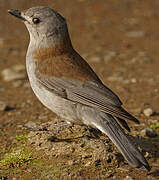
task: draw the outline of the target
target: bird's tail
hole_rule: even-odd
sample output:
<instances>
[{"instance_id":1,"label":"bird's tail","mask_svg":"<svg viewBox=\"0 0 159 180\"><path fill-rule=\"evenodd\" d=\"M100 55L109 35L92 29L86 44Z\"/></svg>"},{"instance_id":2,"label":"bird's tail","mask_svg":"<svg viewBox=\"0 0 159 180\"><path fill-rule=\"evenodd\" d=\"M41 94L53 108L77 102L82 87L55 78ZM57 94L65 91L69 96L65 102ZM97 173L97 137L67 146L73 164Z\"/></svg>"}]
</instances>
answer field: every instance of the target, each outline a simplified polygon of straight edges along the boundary
<instances>
[{"instance_id":1,"label":"bird's tail","mask_svg":"<svg viewBox=\"0 0 159 180\"><path fill-rule=\"evenodd\" d=\"M150 167L144 156L142 154L137 148L131 141L128 136L120 126L116 120L112 116L108 114L100 113L98 116L96 120L94 119L92 123L93 125L109 137L112 141L118 148L124 157L132 167L139 168L147 170L150 170Z\"/></svg>"}]
</instances>

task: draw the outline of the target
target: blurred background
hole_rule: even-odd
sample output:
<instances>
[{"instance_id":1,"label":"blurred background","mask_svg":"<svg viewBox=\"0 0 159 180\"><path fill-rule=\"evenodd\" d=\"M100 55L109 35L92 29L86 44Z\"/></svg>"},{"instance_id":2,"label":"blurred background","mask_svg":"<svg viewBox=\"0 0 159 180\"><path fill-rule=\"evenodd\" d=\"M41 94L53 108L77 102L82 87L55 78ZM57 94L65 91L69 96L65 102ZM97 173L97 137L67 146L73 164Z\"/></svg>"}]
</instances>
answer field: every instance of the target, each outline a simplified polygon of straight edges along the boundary
<instances>
[{"instance_id":1,"label":"blurred background","mask_svg":"<svg viewBox=\"0 0 159 180\"><path fill-rule=\"evenodd\" d=\"M140 120L141 124L138 126L131 123L132 131L131 135L140 136L156 143L155 147L159 147L158 139L159 127L159 47L159 0L150 1L126 0L99 0L52 0L1 0L0 3L0 180L3 178L16 179L31 179L34 175L34 179L51 179L50 176L41 175L43 171L40 167L34 172L33 168L37 167L37 163L30 167L30 173L28 167L31 157L22 160L28 162L21 165L17 162L13 162L9 163L6 157L15 148L19 147L19 140L23 147L28 139L27 135L29 131L21 129L24 124L29 127L36 126L37 123L41 124L50 121L56 121L56 116L48 110L37 100L30 87L25 70L25 57L29 40L29 35L23 23L19 20L8 14L7 9L26 9L35 6L47 6L56 10L66 18L73 45L80 55L85 58L99 76L103 82L117 94L123 102L126 109ZM142 173L143 179L151 178L159 178L158 154L156 149L148 144L149 149L146 149L148 160L153 167L154 173L149 175ZM138 180L139 175L136 171L132 170L127 172L118 170L111 174L109 178L124 179L127 175ZM94 170L86 171L84 175L77 175L83 179L89 177L91 173L97 172L98 176L91 176L100 179L105 178L104 174L100 173L98 168ZM66 179L72 178L67 173ZM12 173L7 169L12 167ZM121 169L126 167L121 165ZM14 170L18 167L19 171ZM60 173L58 177L62 177Z\"/></svg>"}]
</instances>

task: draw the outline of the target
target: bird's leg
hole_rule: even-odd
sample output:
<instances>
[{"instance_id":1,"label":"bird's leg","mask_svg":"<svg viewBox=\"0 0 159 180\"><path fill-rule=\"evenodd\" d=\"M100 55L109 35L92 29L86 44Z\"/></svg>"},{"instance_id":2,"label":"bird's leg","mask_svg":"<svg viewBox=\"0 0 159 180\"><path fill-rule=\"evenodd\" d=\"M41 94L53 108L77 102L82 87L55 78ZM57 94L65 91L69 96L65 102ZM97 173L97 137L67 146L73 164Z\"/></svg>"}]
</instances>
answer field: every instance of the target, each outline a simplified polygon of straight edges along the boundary
<instances>
[{"instance_id":1,"label":"bird's leg","mask_svg":"<svg viewBox=\"0 0 159 180\"><path fill-rule=\"evenodd\" d=\"M90 127L86 126L88 127L86 127L89 132L91 137L96 138L100 138L101 134L102 134L101 131L100 131L97 129Z\"/></svg>"}]
</instances>

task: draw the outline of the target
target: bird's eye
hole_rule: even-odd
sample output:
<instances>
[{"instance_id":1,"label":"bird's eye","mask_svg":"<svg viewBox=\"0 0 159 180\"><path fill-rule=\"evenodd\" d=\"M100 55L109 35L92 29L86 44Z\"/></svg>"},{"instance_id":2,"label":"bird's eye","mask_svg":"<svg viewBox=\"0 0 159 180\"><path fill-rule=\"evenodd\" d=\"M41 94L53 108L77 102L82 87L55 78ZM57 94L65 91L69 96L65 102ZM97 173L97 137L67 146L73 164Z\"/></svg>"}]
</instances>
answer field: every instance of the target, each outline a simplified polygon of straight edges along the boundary
<instances>
[{"instance_id":1,"label":"bird's eye","mask_svg":"<svg viewBox=\"0 0 159 180\"><path fill-rule=\"evenodd\" d=\"M33 20L32 20L34 24L36 24L40 23L40 19L38 18L33 18Z\"/></svg>"}]
</instances>

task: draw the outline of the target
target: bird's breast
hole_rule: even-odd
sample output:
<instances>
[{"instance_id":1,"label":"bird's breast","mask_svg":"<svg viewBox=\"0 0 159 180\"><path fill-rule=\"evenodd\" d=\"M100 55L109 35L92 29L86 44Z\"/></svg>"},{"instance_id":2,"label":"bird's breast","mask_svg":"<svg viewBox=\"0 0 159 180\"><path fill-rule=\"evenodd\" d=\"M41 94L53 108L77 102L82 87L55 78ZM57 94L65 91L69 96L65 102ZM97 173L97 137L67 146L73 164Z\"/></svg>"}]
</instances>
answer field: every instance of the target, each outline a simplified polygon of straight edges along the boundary
<instances>
[{"instance_id":1,"label":"bird's breast","mask_svg":"<svg viewBox=\"0 0 159 180\"><path fill-rule=\"evenodd\" d=\"M76 103L74 103L59 96L58 96L52 92L49 91L45 88L37 81L36 74L36 70L37 66L35 62L32 58L31 56L27 56L26 61L27 72L29 79L31 87L33 91L42 104L52 111L58 115L63 119L69 121L73 123L79 121L79 125L80 123L80 119L79 119L77 114Z\"/></svg>"}]
</instances>

